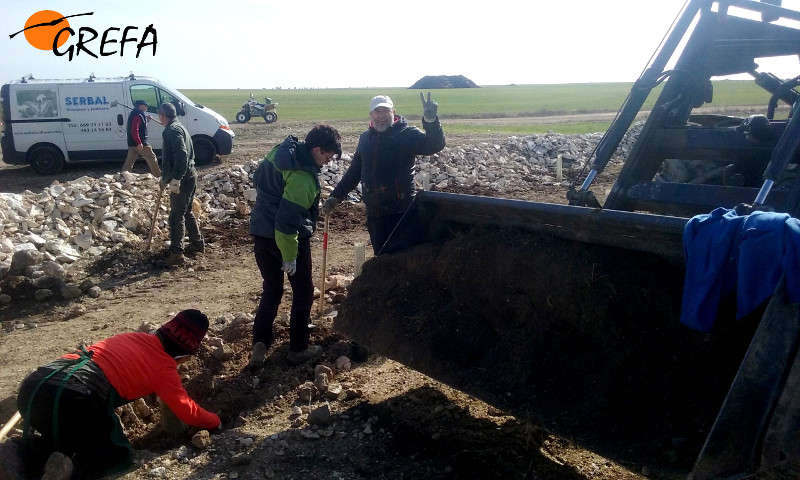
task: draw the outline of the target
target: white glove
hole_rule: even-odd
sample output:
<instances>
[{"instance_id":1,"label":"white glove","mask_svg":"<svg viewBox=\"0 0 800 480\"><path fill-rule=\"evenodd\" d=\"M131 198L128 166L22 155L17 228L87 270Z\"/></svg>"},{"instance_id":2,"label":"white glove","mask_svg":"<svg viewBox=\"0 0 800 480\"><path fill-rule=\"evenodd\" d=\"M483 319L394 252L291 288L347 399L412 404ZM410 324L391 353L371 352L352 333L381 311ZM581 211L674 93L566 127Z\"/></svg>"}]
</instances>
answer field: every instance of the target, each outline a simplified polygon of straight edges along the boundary
<instances>
[{"instance_id":1,"label":"white glove","mask_svg":"<svg viewBox=\"0 0 800 480\"><path fill-rule=\"evenodd\" d=\"M297 259L288 262L286 261L283 262L281 269L285 272L290 275L290 276L295 274L297 269L296 260Z\"/></svg>"},{"instance_id":2,"label":"white glove","mask_svg":"<svg viewBox=\"0 0 800 480\"><path fill-rule=\"evenodd\" d=\"M176 179L174 179L169 182L169 186L171 193L175 194L179 194L180 192L180 180Z\"/></svg>"}]
</instances>

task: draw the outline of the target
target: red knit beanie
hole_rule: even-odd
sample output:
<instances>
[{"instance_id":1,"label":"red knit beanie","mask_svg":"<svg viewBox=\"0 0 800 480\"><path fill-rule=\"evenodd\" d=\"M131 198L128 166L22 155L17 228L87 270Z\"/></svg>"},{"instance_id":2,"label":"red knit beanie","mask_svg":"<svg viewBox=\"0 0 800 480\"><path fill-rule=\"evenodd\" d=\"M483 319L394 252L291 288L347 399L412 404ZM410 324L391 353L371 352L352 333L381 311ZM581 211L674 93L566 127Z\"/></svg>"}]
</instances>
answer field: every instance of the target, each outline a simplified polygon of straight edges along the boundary
<instances>
[{"instance_id":1,"label":"red knit beanie","mask_svg":"<svg viewBox=\"0 0 800 480\"><path fill-rule=\"evenodd\" d=\"M162 339L166 352L173 357L196 354L209 326L209 322L207 316L198 310L194 309L188 309L180 312L171 320L158 329L157 332Z\"/></svg>"}]
</instances>

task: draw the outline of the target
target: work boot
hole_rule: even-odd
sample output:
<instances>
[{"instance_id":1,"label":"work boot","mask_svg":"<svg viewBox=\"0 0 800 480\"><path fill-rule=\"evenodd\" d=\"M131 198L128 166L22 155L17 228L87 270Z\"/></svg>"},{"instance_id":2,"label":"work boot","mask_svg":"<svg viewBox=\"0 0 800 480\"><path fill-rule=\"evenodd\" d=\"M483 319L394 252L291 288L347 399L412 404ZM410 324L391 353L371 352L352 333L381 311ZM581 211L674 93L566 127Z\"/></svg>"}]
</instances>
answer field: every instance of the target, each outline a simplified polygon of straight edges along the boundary
<instances>
[{"instance_id":1,"label":"work boot","mask_svg":"<svg viewBox=\"0 0 800 480\"><path fill-rule=\"evenodd\" d=\"M308 347L305 351L297 352L290 351L287 356L287 359L290 364L294 366L299 365L313 359L317 359L321 357L322 351L322 347L317 345Z\"/></svg>"},{"instance_id":2,"label":"work boot","mask_svg":"<svg viewBox=\"0 0 800 480\"><path fill-rule=\"evenodd\" d=\"M268 349L265 343L261 342L256 342L253 346L251 357L250 361L249 366L251 370L261 370L264 366L266 355Z\"/></svg>"},{"instance_id":3,"label":"work boot","mask_svg":"<svg viewBox=\"0 0 800 480\"><path fill-rule=\"evenodd\" d=\"M174 266L181 265L185 263L185 258L182 252L171 252L164 262L168 266Z\"/></svg>"},{"instance_id":4,"label":"work boot","mask_svg":"<svg viewBox=\"0 0 800 480\"><path fill-rule=\"evenodd\" d=\"M44 473L40 480L68 480L71 478L73 470L73 465L71 459L62 453L56 451L50 455L45 465Z\"/></svg>"},{"instance_id":5,"label":"work boot","mask_svg":"<svg viewBox=\"0 0 800 480\"><path fill-rule=\"evenodd\" d=\"M199 242L195 243L194 242L189 244L184 247L184 254L200 253L204 253L205 249L205 246L203 242Z\"/></svg>"}]
</instances>

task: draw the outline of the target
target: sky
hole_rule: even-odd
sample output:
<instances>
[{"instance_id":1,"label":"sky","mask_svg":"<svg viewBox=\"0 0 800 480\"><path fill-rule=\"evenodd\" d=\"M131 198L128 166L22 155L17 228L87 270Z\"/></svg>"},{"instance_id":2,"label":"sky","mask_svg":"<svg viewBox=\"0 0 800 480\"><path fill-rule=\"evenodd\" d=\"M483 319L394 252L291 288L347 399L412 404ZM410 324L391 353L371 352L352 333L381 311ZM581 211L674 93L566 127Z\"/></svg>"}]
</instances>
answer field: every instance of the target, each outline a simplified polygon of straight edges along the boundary
<instances>
[{"instance_id":1,"label":"sky","mask_svg":"<svg viewBox=\"0 0 800 480\"><path fill-rule=\"evenodd\" d=\"M412 0L384 2L372 0L304 0L156 1L0 0L0 81L5 82L31 74L36 78L118 77L132 73L154 77L177 89L408 87L425 75L463 75L479 85L634 82L640 75L683 6L685 0L458 0ZM51 49L37 50L21 32L30 16L42 10L54 10L65 16L93 13L68 19L71 29L89 28L115 41L105 49L113 55L100 56L100 37L86 45L98 58L85 54L57 56ZM798 58L787 58L772 71L782 78L798 76ZM136 44L145 39L145 31L151 23L157 40L156 48L146 45L137 59ZM124 27L134 27L128 36L134 38L120 55L119 47ZM800 0L782 0L785 7L800 10ZM61 51L77 43L77 35L69 38Z\"/></svg>"}]
</instances>

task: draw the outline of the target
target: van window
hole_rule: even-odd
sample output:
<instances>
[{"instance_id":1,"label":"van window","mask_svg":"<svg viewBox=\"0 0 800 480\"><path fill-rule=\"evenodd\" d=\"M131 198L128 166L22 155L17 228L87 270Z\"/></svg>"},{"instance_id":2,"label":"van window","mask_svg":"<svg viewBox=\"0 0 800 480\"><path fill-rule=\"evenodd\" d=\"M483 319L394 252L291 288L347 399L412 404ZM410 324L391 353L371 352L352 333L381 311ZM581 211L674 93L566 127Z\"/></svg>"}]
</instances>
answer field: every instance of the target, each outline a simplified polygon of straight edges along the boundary
<instances>
[{"instance_id":1,"label":"van window","mask_svg":"<svg viewBox=\"0 0 800 480\"><path fill-rule=\"evenodd\" d=\"M131 96L133 103L137 100L145 100L148 105L148 112L157 114L158 106L164 103L171 103L176 106L179 114L182 114L182 109L177 107L183 100L170 92L151 85L133 85L131 88Z\"/></svg>"},{"instance_id":2,"label":"van window","mask_svg":"<svg viewBox=\"0 0 800 480\"><path fill-rule=\"evenodd\" d=\"M149 85L131 85L131 97L133 104L138 100L144 100L148 105L148 113L157 113L157 108L159 104L158 93L157 87Z\"/></svg>"},{"instance_id":3,"label":"van window","mask_svg":"<svg viewBox=\"0 0 800 480\"><path fill-rule=\"evenodd\" d=\"M166 91L162 90L158 90L161 94L161 103L171 103L175 104L180 101L170 93Z\"/></svg>"},{"instance_id":4,"label":"van window","mask_svg":"<svg viewBox=\"0 0 800 480\"><path fill-rule=\"evenodd\" d=\"M20 118L28 119L29 118L52 118L57 116L56 90L52 89L39 89L29 90L25 90L18 90L16 95L17 97L18 113Z\"/></svg>"}]
</instances>

